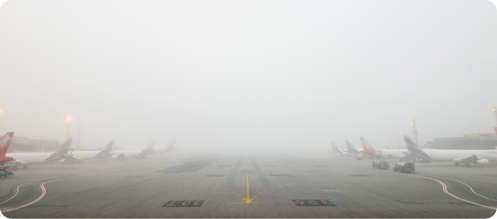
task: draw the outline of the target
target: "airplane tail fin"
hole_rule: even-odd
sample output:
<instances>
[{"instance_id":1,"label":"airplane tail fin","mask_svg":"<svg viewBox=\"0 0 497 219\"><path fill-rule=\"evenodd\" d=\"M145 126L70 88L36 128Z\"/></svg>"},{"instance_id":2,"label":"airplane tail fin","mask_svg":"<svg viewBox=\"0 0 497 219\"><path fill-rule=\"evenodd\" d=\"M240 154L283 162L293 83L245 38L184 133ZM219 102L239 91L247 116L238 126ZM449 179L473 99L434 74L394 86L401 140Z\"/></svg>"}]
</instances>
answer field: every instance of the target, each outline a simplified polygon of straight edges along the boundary
<instances>
[{"instance_id":1,"label":"airplane tail fin","mask_svg":"<svg viewBox=\"0 0 497 219\"><path fill-rule=\"evenodd\" d=\"M409 136L404 136L404 138L408 151L418 151L422 149L414 142L414 140L413 142Z\"/></svg>"},{"instance_id":2,"label":"airplane tail fin","mask_svg":"<svg viewBox=\"0 0 497 219\"><path fill-rule=\"evenodd\" d=\"M429 162L431 161L430 155L426 154L414 141L413 142L409 136L404 136L404 141L405 139L406 146L409 152Z\"/></svg>"},{"instance_id":3,"label":"airplane tail fin","mask_svg":"<svg viewBox=\"0 0 497 219\"><path fill-rule=\"evenodd\" d=\"M374 151L374 148L369 144L365 138L361 137L361 141L363 149L367 151L369 150Z\"/></svg>"},{"instance_id":4,"label":"airplane tail fin","mask_svg":"<svg viewBox=\"0 0 497 219\"><path fill-rule=\"evenodd\" d=\"M353 145L347 140L345 140L346 145L347 149L354 149Z\"/></svg>"},{"instance_id":5,"label":"airplane tail fin","mask_svg":"<svg viewBox=\"0 0 497 219\"><path fill-rule=\"evenodd\" d=\"M142 156L153 153L154 152L153 148L154 144L154 141L153 141L151 142L150 142L148 146L140 153L140 156Z\"/></svg>"},{"instance_id":6,"label":"airplane tail fin","mask_svg":"<svg viewBox=\"0 0 497 219\"><path fill-rule=\"evenodd\" d=\"M70 149L72 141L72 138L70 137L68 137L61 145L56 151L55 153L62 154L63 154L67 153Z\"/></svg>"},{"instance_id":7,"label":"airplane tail fin","mask_svg":"<svg viewBox=\"0 0 497 219\"><path fill-rule=\"evenodd\" d=\"M166 149L162 152L165 152L177 149L175 147L175 142L177 138L177 135L175 135L170 141L166 147Z\"/></svg>"},{"instance_id":8,"label":"airplane tail fin","mask_svg":"<svg viewBox=\"0 0 497 219\"><path fill-rule=\"evenodd\" d=\"M14 134L14 132L7 132L4 136L0 138L0 157L4 157L6 154L12 139Z\"/></svg>"},{"instance_id":9,"label":"airplane tail fin","mask_svg":"<svg viewBox=\"0 0 497 219\"><path fill-rule=\"evenodd\" d=\"M497 127L494 127L494 130L497 136Z\"/></svg>"},{"instance_id":10,"label":"airplane tail fin","mask_svg":"<svg viewBox=\"0 0 497 219\"><path fill-rule=\"evenodd\" d=\"M333 150L338 150L338 146L333 142L331 142Z\"/></svg>"},{"instance_id":11,"label":"airplane tail fin","mask_svg":"<svg viewBox=\"0 0 497 219\"><path fill-rule=\"evenodd\" d=\"M114 140L111 140L104 148L102 151L109 152L111 151L114 143Z\"/></svg>"},{"instance_id":12,"label":"airplane tail fin","mask_svg":"<svg viewBox=\"0 0 497 219\"><path fill-rule=\"evenodd\" d=\"M333 151L337 153L342 154L342 152L334 142L331 142Z\"/></svg>"}]
</instances>

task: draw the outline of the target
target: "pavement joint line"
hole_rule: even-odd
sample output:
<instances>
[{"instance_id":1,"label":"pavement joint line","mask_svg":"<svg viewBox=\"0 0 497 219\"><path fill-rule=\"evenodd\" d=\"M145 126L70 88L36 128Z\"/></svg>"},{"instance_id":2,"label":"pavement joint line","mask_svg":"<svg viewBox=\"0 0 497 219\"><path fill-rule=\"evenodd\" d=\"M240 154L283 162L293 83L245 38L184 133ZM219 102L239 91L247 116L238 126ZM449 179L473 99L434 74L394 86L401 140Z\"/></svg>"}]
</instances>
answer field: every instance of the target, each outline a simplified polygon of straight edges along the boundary
<instances>
[{"instance_id":1,"label":"pavement joint line","mask_svg":"<svg viewBox=\"0 0 497 219\"><path fill-rule=\"evenodd\" d=\"M247 199L232 190L226 188L218 187L220 186L215 186L207 184L203 184L196 182L184 180L176 178L170 175L170 173L167 174L168 177L173 179L177 181L190 183L199 185L208 186L208 187L224 189L225 191L230 192L238 196L244 200L246 200Z\"/></svg>"},{"instance_id":2,"label":"pavement joint line","mask_svg":"<svg viewBox=\"0 0 497 219\"><path fill-rule=\"evenodd\" d=\"M287 185L295 184L310 180L313 178L317 178L321 176L321 173L318 174L318 175L308 179L298 181L290 183L280 185L276 186L273 187L265 190L256 195L252 198L252 200L256 198L259 195L267 191L275 188L279 188L284 186Z\"/></svg>"},{"instance_id":3,"label":"pavement joint line","mask_svg":"<svg viewBox=\"0 0 497 219\"><path fill-rule=\"evenodd\" d=\"M249 182L249 177L248 173L250 172L248 169L248 164L246 161L246 171L245 169L246 174L247 192L247 196L246 198L232 190L225 188L223 189L225 190L234 194L235 194L240 197L247 202L244 203L251 203L257 196L262 194L263 193L275 188L279 188L290 185L299 183L313 179L321 176L321 174L319 171L318 175L308 179L304 179L299 181L274 186L268 189L266 189L258 193L251 198L250 199ZM167 176L176 180L195 184L202 185L200 184L192 181L192 182L186 180L178 179L172 176L168 173ZM214 187L222 189L222 187L214 186L206 184L203 185L210 187Z\"/></svg>"}]
</instances>

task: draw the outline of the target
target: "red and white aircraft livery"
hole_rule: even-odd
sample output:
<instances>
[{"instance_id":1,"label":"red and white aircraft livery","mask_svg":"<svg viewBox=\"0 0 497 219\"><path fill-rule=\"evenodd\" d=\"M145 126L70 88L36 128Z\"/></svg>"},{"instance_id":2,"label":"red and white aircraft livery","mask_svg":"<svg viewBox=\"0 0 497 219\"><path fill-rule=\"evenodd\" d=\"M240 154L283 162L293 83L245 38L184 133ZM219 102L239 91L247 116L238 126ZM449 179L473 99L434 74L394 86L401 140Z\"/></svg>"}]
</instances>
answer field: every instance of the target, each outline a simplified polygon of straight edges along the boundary
<instances>
[{"instance_id":1,"label":"red and white aircraft livery","mask_svg":"<svg viewBox=\"0 0 497 219\"><path fill-rule=\"evenodd\" d=\"M374 149L368 142L365 138L361 137L361 141L363 148L364 149L360 152L366 154L374 158L380 158L378 157L385 158L400 158L401 160L408 159L410 158L409 153L409 151L405 149Z\"/></svg>"},{"instance_id":2,"label":"red and white aircraft livery","mask_svg":"<svg viewBox=\"0 0 497 219\"><path fill-rule=\"evenodd\" d=\"M125 160L130 157L135 158L144 158L146 155L151 154L155 152L153 149L154 143L154 141L153 141L149 143L149 145L143 150L115 150L116 158L123 160Z\"/></svg>"},{"instance_id":3,"label":"red and white aircraft livery","mask_svg":"<svg viewBox=\"0 0 497 219\"><path fill-rule=\"evenodd\" d=\"M1 138L0 139L0 177L4 176L6 177L10 175L13 175L13 173L9 171L7 171L7 169L15 164L14 158L6 156L6 153L9 147L9 146L14 134L14 132L8 132Z\"/></svg>"},{"instance_id":4,"label":"red and white aircraft livery","mask_svg":"<svg viewBox=\"0 0 497 219\"><path fill-rule=\"evenodd\" d=\"M177 138L177 136L174 136L163 151L159 153L163 153L171 151L177 149L176 147L175 149L175 142Z\"/></svg>"},{"instance_id":5,"label":"red and white aircraft livery","mask_svg":"<svg viewBox=\"0 0 497 219\"><path fill-rule=\"evenodd\" d=\"M362 153L368 155L372 158L374 158L376 154L376 152L374 148L367 142L365 138L362 137L360 138L363 149L363 150L359 151Z\"/></svg>"}]
</instances>

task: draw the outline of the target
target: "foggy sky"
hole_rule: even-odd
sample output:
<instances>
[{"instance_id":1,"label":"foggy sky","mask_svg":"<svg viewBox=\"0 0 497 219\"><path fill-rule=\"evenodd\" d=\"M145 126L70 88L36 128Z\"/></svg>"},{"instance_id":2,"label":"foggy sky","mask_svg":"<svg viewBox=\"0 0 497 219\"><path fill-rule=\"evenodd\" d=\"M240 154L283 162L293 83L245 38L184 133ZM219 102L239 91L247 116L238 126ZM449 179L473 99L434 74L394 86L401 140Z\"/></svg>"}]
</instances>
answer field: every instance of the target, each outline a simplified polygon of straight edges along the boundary
<instances>
[{"instance_id":1,"label":"foggy sky","mask_svg":"<svg viewBox=\"0 0 497 219\"><path fill-rule=\"evenodd\" d=\"M118 146L141 149L154 139L156 148L164 146L174 135L178 135L177 147L241 151L277 151L284 148L318 150L329 149L331 140L338 143L347 139L360 148L359 137L365 137L373 147L404 145L402 135L413 136L409 118L415 115L421 145L437 137L453 137L471 133L492 133L497 120L490 108L497 105L497 8L487 0L405 1L267 1L90 1L32 1L8 0L0 8L0 110L0 133L14 131L15 135L39 139L64 140L67 128L66 117L72 115L71 135L75 137L81 126L81 146L89 148L102 147L113 138Z\"/></svg>"}]
</instances>

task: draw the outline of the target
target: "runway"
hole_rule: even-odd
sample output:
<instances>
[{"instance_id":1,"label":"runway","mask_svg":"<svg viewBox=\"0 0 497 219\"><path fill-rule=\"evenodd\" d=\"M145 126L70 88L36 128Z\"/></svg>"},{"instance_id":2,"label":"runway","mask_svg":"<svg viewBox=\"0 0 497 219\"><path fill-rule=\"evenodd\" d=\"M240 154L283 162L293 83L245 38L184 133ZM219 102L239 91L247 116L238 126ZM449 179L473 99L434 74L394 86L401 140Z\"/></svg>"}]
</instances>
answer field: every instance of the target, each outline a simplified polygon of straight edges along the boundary
<instances>
[{"instance_id":1,"label":"runway","mask_svg":"<svg viewBox=\"0 0 497 219\"><path fill-rule=\"evenodd\" d=\"M16 170L14 176L0 179L0 209L7 218L86 217L111 218L120 217L147 218L188 218L207 217L230 218L234 217L249 218L276 218L385 217L441 217L488 218L495 214L497 203L497 167L494 163L487 166L458 167L449 163L416 164L417 171L414 175L397 173L390 170L372 169L370 160L355 160L349 157L336 157L332 155L298 156L243 155L235 156L180 156L174 152L163 156L152 156L142 159L99 162L85 161L80 164L57 163L31 166L27 169ZM448 191L452 196L444 192L442 183L446 185Z\"/></svg>"}]
</instances>

